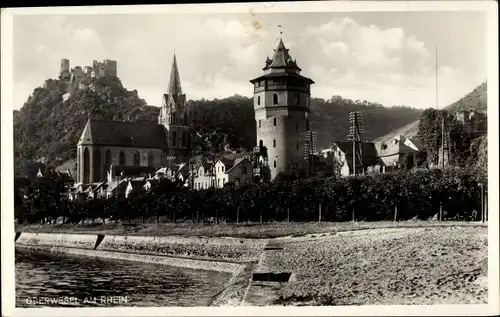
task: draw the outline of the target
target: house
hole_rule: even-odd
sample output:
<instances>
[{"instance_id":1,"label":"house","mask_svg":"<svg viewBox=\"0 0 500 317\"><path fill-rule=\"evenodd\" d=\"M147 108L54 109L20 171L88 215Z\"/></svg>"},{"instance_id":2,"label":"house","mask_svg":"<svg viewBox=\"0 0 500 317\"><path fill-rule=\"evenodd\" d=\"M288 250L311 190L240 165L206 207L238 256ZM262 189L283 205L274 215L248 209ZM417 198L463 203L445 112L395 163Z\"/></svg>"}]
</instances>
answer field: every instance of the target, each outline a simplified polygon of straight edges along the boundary
<instances>
[{"instance_id":1,"label":"house","mask_svg":"<svg viewBox=\"0 0 500 317\"><path fill-rule=\"evenodd\" d=\"M366 142L359 142L356 144L357 150L361 149L362 156L356 155L355 161L356 169L356 174L371 173L377 173L382 171L383 167L383 162L379 159L377 151L374 143ZM348 176L353 174L353 143L349 141L335 141L330 151L330 155L335 162L339 165L339 172L341 176ZM326 155L324 151L322 155Z\"/></svg>"},{"instance_id":2,"label":"house","mask_svg":"<svg viewBox=\"0 0 500 317\"><path fill-rule=\"evenodd\" d=\"M194 189L200 190L201 189L206 189L210 187L213 187L214 183L214 181L212 169L212 164L209 162L200 162L196 168L195 170L194 181Z\"/></svg>"},{"instance_id":3,"label":"house","mask_svg":"<svg viewBox=\"0 0 500 317\"><path fill-rule=\"evenodd\" d=\"M378 142L374 143L378 156L389 170L401 168L406 164L406 157L415 153L419 151L416 147L414 143L402 136L397 136L392 139L386 142Z\"/></svg>"},{"instance_id":4,"label":"house","mask_svg":"<svg viewBox=\"0 0 500 317\"><path fill-rule=\"evenodd\" d=\"M132 192L140 192L144 190L145 190L146 180L145 178L138 178L134 179L128 179L127 184L125 190L125 198L128 198Z\"/></svg>"},{"instance_id":5,"label":"house","mask_svg":"<svg viewBox=\"0 0 500 317\"><path fill-rule=\"evenodd\" d=\"M236 186L251 184L253 181L253 174L252 176L253 164L246 158L238 158L234 160L230 159L223 158L216 161L215 166L215 174L214 176L216 180L215 184L217 188L222 188L227 183L232 183Z\"/></svg>"},{"instance_id":6,"label":"house","mask_svg":"<svg viewBox=\"0 0 500 317\"><path fill-rule=\"evenodd\" d=\"M159 185L160 181L159 179L151 178L146 180L144 185L143 186L144 189L149 192L150 191L157 187Z\"/></svg>"},{"instance_id":7,"label":"house","mask_svg":"<svg viewBox=\"0 0 500 317\"><path fill-rule=\"evenodd\" d=\"M74 186L75 181L69 168L65 171L67 172L62 172L58 170L56 170L56 175L61 179L64 184L65 188L70 188Z\"/></svg>"}]
</instances>

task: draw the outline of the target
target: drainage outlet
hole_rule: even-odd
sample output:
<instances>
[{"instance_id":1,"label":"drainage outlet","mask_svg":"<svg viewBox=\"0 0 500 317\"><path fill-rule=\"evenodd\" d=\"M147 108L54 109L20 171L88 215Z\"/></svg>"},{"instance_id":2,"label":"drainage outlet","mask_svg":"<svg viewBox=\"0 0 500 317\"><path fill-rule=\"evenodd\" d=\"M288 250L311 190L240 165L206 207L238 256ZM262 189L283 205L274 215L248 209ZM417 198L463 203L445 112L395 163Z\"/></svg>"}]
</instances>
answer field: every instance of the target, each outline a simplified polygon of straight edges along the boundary
<instances>
[{"instance_id":1,"label":"drainage outlet","mask_svg":"<svg viewBox=\"0 0 500 317\"><path fill-rule=\"evenodd\" d=\"M285 272L281 272L283 273L253 273L252 279L253 281L270 282L288 282L290 278L291 274L292 273Z\"/></svg>"}]
</instances>

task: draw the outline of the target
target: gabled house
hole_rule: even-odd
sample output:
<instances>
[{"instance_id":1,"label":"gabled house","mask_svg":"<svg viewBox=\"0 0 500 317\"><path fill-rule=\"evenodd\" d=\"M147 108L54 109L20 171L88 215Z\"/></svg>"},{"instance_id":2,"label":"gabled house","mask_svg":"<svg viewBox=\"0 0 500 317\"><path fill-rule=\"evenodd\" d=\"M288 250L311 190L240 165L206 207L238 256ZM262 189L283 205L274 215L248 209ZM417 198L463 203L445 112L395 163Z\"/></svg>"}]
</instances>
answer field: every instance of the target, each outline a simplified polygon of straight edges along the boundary
<instances>
[{"instance_id":1,"label":"gabled house","mask_svg":"<svg viewBox=\"0 0 500 317\"><path fill-rule=\"evenodd\" d=\"M132 192L139 192L145 190L144 185L145 187L146 181L146 179L144 178L137 178L135 179L128 179L125 191L125 198L128 198Z\"/></svg>"},{"instance_id":2,"label":"gabled house","mask_svg":"<svg viewBox=\"0 0 500 317\"><path fill-rule=\"evenodd\" d=\"M159 185L160 181L159 179L151 178L146 180L144 185L143 186L144 190L148 192L154 189Z\"/></svg>"},{"instance_id":3,"label":"gabled house","mask_svg":"<svg viewBox=\"0 0 500 317\"><path fill-rule=\"evenodd\" d=\"M406 163L406 157L415 153L419 151L415 149L416 145L404 137L398 136L386 142L379 142L375 143L375 147L379 157L383 162L387 170L391 170L396 169L403 168Z\"/></svg>"},{"instance_id":4,"label":"gabled house","mask_svg":"<svg viewBox=\"0 0 500 317\"><path fill-rule=\"evenodd\" d=\"M210 187L213 187L214 183L213 173L212 168L212 164L209 162L200 162L197 166L195 171L194 180L194 189L200 190L202 189L206 189Z\"/></svg>"},{"instance_id":5,"label":"gabled house","mask_svg":"<svg viewBox=\"0 0 500 317\"><path fill-rule=\"evenodd\" d=\"M221 188L225 186L225 184L230 183L234 184L237 188L237 186L249 184L253 182L253 177L252 173L253 165L247 158L239 158L232 160L223 158L216 161L215 166L215 174L214 176L216 180L215 184L217 188Z\"/></svg>"},{"instance_id":6,"label":"gabled house","mask_svg":"<svg viewBox=\"0 0 500 317\"><path fill-rule=\"evenodd\" d=\"M362 156L356 155L355 159L356 173L357 174L382 172L383 162L378 157L377 151L374 143L364 142L358 142L356 145L356 153L361 149ZM331 149L331 153L332 159L336 161L339 166L341 176L348 176L353 174L353 143L349 141L335 141Z\"/></svg>"}]
</instances>

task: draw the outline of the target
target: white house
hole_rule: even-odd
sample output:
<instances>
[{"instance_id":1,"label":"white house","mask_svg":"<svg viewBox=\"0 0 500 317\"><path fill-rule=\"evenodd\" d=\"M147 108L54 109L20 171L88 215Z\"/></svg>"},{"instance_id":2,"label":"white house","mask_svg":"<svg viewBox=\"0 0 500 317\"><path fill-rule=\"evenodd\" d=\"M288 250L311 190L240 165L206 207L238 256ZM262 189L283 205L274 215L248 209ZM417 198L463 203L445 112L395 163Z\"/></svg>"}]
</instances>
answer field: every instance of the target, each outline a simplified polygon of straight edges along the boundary
<instances>
[{"instance_id":1,"label":"white house","mask_svg":"<svg viewBox=\"0 0 500 317\"><path fill-rule=\"evenodd\" d=\"M233 160L224 158L217 160L215 164L215 168L216 188L222 188L227 183L232 183L236 186L244 185L252 183L252 174L253 164L246 158L238 158Z\"/></svg>"},{"instance_id":2,"label":"white house","mask_svg":"<svg viewBox=\"0 0 500 317\"><path fill-rule=\"evenodd\" d=\"M196 168L194 178L194 189L198 190L205 189L210 188L208 187L213 187L214 180L212 170L212 164L208 162L200 162Z\"/></svg>"}]
</instances>

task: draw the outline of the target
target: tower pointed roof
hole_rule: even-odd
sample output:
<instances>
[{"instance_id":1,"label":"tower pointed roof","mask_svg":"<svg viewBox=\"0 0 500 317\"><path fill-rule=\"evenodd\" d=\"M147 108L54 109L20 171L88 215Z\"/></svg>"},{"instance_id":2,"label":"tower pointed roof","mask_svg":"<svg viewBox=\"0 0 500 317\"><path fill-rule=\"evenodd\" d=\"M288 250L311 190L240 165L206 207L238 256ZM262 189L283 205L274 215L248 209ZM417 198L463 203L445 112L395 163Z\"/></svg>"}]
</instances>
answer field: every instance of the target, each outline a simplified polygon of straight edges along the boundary
<instances>
[{"instance_id":1,"label":"tower pointed roof","mask_svg":"<svg viewBox=\"0 0 500 317\"><path fill-rule=\"evenodd\" d=\"M286 48L283 42L282 38L280 38L279 42L276 49L274 49L274 54L272 59L267 58L266 63L264 70L271 68L284 68L295 69L300 71L300 69L297 65L295 59L294 61L289 53L289 49Z\"/></svg>"},{"instance_id":2,"label":"tower pointed roof","mask_svg":"<svg viewBox=\"0 0 500 317\"><path fill-rule=\"evenodd\" d=\"M174 52L174 54L173 61L171 69L169 85L168 90L168 94L175 95L180 95L182 94L182 90L181 85L179 72L176 60L176 56Z\"/></svg>"}]
</instances>

